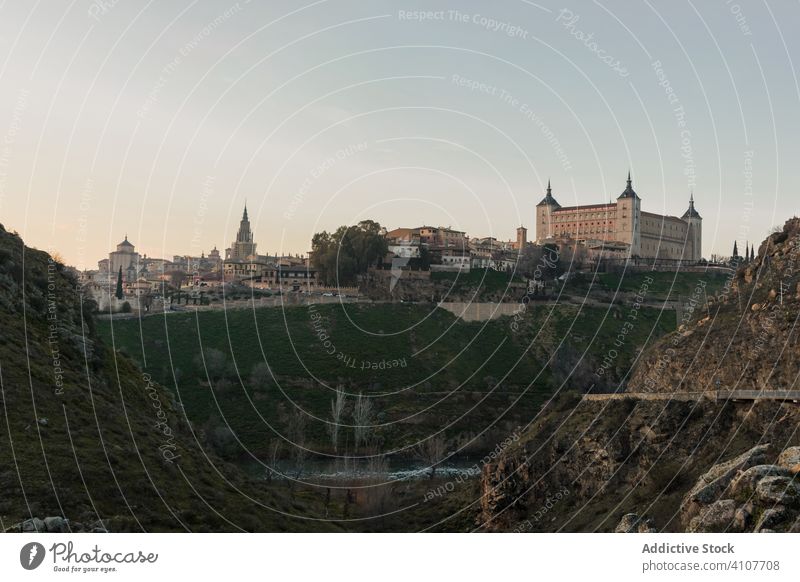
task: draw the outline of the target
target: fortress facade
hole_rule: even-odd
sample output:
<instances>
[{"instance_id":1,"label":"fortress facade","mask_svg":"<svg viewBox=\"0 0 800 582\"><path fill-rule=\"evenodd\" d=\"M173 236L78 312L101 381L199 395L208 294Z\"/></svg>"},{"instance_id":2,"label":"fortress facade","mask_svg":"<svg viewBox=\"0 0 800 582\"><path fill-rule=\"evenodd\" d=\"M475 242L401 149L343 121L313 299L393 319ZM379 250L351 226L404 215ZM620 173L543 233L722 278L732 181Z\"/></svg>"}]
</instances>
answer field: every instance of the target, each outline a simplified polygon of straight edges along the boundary
<instances>
[{"instance_id":1,"label":"fortress facade","mask_svg":"<svg viewBox=\"0 0 800 582\"><path fill-rule=\"evenodd\" d=\"M536 207L536 228L537 242L578 242L591 247L604 246L624 249L629 257L681 260L688 262L696 262L702 259L702 219L694 206L693 194L690 198L688 210L680 217L663 215L642 211L640 198L633 189L629 172L626 187L614 203L563 207L553 197L549 181L546 195Z\"/></svg>"}]
</instances>

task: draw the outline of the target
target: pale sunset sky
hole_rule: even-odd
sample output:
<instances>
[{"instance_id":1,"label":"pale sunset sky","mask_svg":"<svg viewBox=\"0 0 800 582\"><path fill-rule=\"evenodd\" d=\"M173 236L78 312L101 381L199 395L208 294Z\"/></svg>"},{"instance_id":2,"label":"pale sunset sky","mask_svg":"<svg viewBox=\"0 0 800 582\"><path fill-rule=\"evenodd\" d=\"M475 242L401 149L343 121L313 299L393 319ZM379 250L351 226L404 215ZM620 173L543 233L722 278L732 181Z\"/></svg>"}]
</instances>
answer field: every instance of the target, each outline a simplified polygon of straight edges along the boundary
<instances>
[{"instance_id":1,"label":"pale sunset sky","mask_svg":"<svg viewBox=\"0 0 800 582\"><path fill-rule=\"evenodd\" d=\"M703 222L703 255L730 254L733 241L761 241L773 226L798 213L800 130L798 70L800 6L797 2L659 1L478 2L296 1L9 1L0 4L0 224L21 234L29 245L59 252L68 264L91 269L127 234L140 252L156 258L226 248L234 237L246 199L259 253L305 253L314 232L371 217L389 228L427 224L451 226L472 235L511 239L520 223L533 229L534 212L549 179L561 205L594 204L617 198L630 168L644 210L681 216L692 191Z\"/></svg>"}]
</instances>

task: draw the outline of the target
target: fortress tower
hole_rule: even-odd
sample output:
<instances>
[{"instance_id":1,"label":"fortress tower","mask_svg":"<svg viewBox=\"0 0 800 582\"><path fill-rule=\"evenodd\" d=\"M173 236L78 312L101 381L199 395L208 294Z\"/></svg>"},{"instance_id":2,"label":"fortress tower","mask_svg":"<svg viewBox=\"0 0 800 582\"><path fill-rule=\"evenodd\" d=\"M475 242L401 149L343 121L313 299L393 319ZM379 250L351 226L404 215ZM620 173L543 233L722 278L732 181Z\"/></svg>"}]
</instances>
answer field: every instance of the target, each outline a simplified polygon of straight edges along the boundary
<instances>
[{"instance_id":1,"label":"fortress tower","mask_svg":"<svg viewBox=\"0 0 800 582\"><path fill-rule=\"evenodd\" d=\"M553 213L561 207L552 195L550 180L549 179L545 197L537 204L536 213L536 228L537 240L549 239L554 237L553 220Z\"/></svg>"},{"instance_id":2,"label":"fortress tower","mask_svg":"<svg viewBox=\"0 0 800 582\"><path fill-rule=\"evenodd\" d=\"M685 258L694 262L699 261L702 257L702 218L694 207L693 192L690 195L689 207L681 218L689 225Z\"/></svg>"}]
</instances>

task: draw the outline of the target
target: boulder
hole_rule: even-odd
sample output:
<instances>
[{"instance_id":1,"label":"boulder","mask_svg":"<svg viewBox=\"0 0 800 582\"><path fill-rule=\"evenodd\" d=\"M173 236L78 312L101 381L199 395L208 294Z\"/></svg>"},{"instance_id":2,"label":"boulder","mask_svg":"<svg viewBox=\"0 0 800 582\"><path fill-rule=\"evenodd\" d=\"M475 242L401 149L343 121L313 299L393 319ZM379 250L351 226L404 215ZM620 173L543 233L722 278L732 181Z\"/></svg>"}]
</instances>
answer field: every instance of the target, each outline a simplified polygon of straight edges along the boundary
<instances>
[{"instance_id":1,"label":"boulder","mask_svg":"<svg viewBox=\"0 0 800 582\"><path fill-rule=\"evenodd\" d=\"M752 521L754 508L753 503L746 503L737 509L734 515L734 518L731 529L734 531L741 532L747 531Z\"/></svg>"},{"instance_id":2,"label":"boulder","mask_svg":"<svg viewBox=\"0 0 800 582\"><path fill-rule=\"evenodd\" d=\"M634 513L628 513L623 516L618 524L615 529L615 533L634 533L638 525L639 520L639 516Z\"/></svg>"},{"instance_id":3,"label":"boulder","mask_svg":"<svg viewBox=\"0 0 800 582\"><path fill-rule=\"evenodd\" d=\"M762 444L754 447L731 460L714 466L707 472L701 476L693 487L685 496L682 502L680 510L684 523L688 523L698 514L702 507L713 503L719 499L729 486L734 477L743 471L755 465L763 464L770 444Z\"/></svg>"},{"instance_id":4,"label":"boulder","mask_svg":"<svg viewBox=\"0 0 800 582\"><path fill-rule=\"evenodd\" d=\"M38 518L33 518L29 519L22 522L21 531L24 532L46 532L46 527L44 521Z\"/></svg>"},{"instance_id":5,"label":"boulder","mask_svg":"<svg viewBox=\"0 0 800 582\"><path fill-rule=\"evenodd\" d=\"M757 498L762 502L768 504L782 504L792 506L797 505L800 500L800 491L795 483L790 478L782 476L772 476L761 479L757 484L755 493Z\"/></svg>"},{"instance_id":6,"label":"boulder","mask_svg":"<svg viewBox=\"0 0 800 582\"><path fill-rule=\"evenodd\" d=\"M723 499L715 502L702 509L701 512L690 521L687 531L692 532L722 532L730 529L734 522L737 509L736 502L731 499Z\"/></svg>"},{"instance_id":7,"label":"boulder","mask_svg":"<svg viewBox=\"0 0 800 582\"><path fill-rule=\"evenodd\" d=\"M800 516L798 516L788 530L788 532L793 533L800 533Z\"/></svg>"},{"instance_id":8,"label":"boulder","mask_svg":"<svg viewBox=\"0 0 800 582\"><path fill-rule=\"evenodd\" d=\"M47 517L43 520L46 528L47 532L52 533L64 533L69 531L69 521L61 517Z\"/></svg>"},{"instance_id":9,"label":"boulder","mask_svg":"<svg viewBox=\"0 0 800 582\"><path fill-rule=\"evenodd\" d=\"M740 471L732 481L729 490L732 495L750 495L756 488L758 482L767 477L774 476L782 476L786 477L790 476L789 471L777 465L756 465L743 471Z\"/></svg>"},{"instance_id":10,"label":"boulder","mask_svg":"<svg viewBox=\"0 0 800 582\"><path fill-rule=\"evenodd\" d=\"M791 472L793 474L800 472L800 446L796 446L790 447L780 453L777 464Z\"/></svg>"},{"instance_id":11,"label":"boulder","mask_svg":"<svg viewBox=\"0 0 800 582\"><path fill-rule=\"evenodd\" d=\"M785 507L778 505L764 511L754 529L755 532L765 533L770 532L774 532L776 527L781 525L788 520L789 514Z\"/></svg>"},{"instance_id":12,"label":"boulder","mask_svg":"<svg viewBox=\"0 0 800 582\"><path fill-rule=\"evenodd\" d=\"M623 516L615 529L615 533L656 533L656 530L652 521L648 518L640 518L636 513L628 513Z\"/></svg>"}]
</instances>

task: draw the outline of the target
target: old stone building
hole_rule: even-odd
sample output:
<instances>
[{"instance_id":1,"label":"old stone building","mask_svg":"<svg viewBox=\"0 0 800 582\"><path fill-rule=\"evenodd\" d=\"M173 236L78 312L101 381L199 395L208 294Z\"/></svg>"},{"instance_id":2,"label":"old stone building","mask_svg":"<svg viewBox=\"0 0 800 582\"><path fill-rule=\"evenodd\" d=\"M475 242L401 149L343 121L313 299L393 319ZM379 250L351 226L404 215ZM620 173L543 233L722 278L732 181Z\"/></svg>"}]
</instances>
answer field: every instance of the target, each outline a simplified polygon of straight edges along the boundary
<instances>
[{"instance_id":1,"label":"old stone building","mask_svg":"<svg viewBox=\"0 0 800 582\"><path fill-rule=\"evenodd\" d=\"M566 241L594 246L605 243L614 248L626 248L628 256L635 257L677 260L696 262L702 258L702 219L694 206L693 196L690 197L688 210L680 217L657 214L641 210L641 199L633 189L629 172L626 187L614 203L562 207L553 196L549 181L546 195L536 207L536 234L538 243Z\"/></svg>"}]
</instances>

